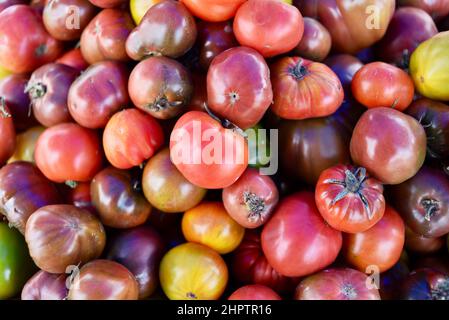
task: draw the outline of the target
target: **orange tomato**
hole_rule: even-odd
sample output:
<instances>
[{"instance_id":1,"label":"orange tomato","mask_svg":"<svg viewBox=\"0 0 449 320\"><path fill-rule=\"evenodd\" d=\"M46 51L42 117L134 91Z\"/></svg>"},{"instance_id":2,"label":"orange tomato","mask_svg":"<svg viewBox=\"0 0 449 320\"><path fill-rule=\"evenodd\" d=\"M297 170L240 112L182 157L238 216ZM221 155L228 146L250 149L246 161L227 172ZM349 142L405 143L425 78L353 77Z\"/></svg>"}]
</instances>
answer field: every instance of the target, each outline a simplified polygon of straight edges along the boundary
<instances>
[{"instance_id":1,"label":"orange tomato","mask_svg":"<svg viewBox=\"0 0 449 320\"><path fill-rule=\"evenodd\" d=\"M228 272L226 264L220 255L208 247L199 244L191 243L184 243L170 250L163 258L160 265L159 276L162 288L167 297L172 300L216 300L221 296L227 284L228 278Z\"/></svg>"},{"instance_id":2,"label":"orange tomato","mask_svg":"<svg viewBox=\"0 0 449 320\"><path fill-rule=\"evenodd\" d=\"M203 20L214 22L225 21L231 19L235 14L240 5L247 0L180 0L189 10L194 16L198 17Z\"/></svg>"},{"instance_id":3,"label":"orange tomato","mask_svg":"<svg viewBox=\"0 0 449 320\"><path fill-rule=\"evenodd\" d=\"M245 229L230 217L225 209L223 204L219 202L205 202L185 212L182 221L182 231L187 241L200 243L209 247L221 254L225 254L235 250L242 240L244 235Z\"/></svg>"}]
</instances>

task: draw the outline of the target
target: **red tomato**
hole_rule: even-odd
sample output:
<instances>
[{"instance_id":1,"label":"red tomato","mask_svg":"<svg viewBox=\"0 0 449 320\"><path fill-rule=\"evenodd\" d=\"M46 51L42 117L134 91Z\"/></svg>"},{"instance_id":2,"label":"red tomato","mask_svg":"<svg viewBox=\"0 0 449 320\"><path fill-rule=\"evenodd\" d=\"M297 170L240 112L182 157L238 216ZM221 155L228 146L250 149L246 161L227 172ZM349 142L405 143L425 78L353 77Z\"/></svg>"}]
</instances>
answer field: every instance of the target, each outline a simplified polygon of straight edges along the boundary
<instances>
[{"instance_id":1,"label":"red tomato","mask_svg":"<svg viewBox=\"0 0 449 320\"><path fill-rule=\"evenodd\" d=\"M383 272L391 268L400 258L405 242L405 226L403 220L395 210L387 205L383 218L373 227L365 232L353 234L344 234L343 254L349 263L362 272L366 272L367 268L371 266L377 267L379 272Z\"/></svg>"},{"instance_id":2,"label":"red tomato","mask_svg":"<svg viewBox=\"0 0 449 320\"><path fill-rule=\"evenodd\" d=\"M298 57L285 57L277 61L271 68L271 78L274 94L274 99L272 107L272 111L281 118L298 120L310 118L323 117L332 114L339 108L343 101L344 97L344 92L340 81L336 74L328 67L322 63L314 62Z\"/></svg>"},{"instance_id":3,"label":"red tomato","mask_svg":"<svg viewBox=\"0 0 449 320\"><path fill-rule=\"evenodd\" d=\"M255 284L257 285L249 285L242 287L238 289L232 293L228 300L282 300L280 296L276 292L269 288L265 286Z\"/></svg>"},{"instance_id":4,"label":"red tomato","mask_svg":"<svg viewBox=\"0 0 449 320\"><path fill-rule=\"evenodd\" d=\"M413 100L414 94L414 83L410 76L404 71L399 68L383 62L373 62L362 67L355 75L352 81L352 92L355 98L362 104L368 108L385 107L390 107L401 111L406 109L410 105Z\"/></svg>"},{"instance_id":5,"label":"red tomato","mask_svg":"<svg viewBox=\"0 0 449 320\"><path fill-rule=\"evenodd\" d=\"M242 129L247 129L257 124L261 119L270 105L273 99L273 93L270 80L270 71L263 57L254 50L246 47L236 47L225 51L219 55L213 60L208 72L207 79L207 85L208 103L211 110L234 123Z\"/></svg>"},{"instance_id":6,"label":"red tomato","mask_svg":"<svg viewBox=\"0 0 449 320\"><path fill-rule=\"evenodd\" d=\"M228 20L234 16L238 8L245 0L181 0L186 6L192 14L202 19L203 20L216 22Z\"/></svg>"},{"instance_id":7,"label":"red tomato","mask_svg":"<svg viewBox=\"0 0 449 320\"><path fill-rule=\"evenodd\" d=\"M277 0L248 0L240 6L235 16L233 27L236 38L241 45L253 48L260 52L265 57L271 57L288 52L295 48L302 39L304 31L304 23L303 18L299 10L293 6Z\"/></svg>"},{"instance_id":8,"label":"red tomato","mask_svg":"<svg viewBox=\"0 0 449 320\"><path fill-rule=\"evenodd\" d=\"M76 48L69 51L68 51L57 60L56 59L56 63L59 63L67 65L72 67L80 71L82 71L86 69L89 65L85 60L81 53L81 52L80 48Z\"/></svg>"},{"instance_id":9,"label":"red tomato","mask_svg":"<svg viewBox=\"0 0 449 320\"><path fill-rule=\"evenodd\" d=\"M16 137L13 119L11 114L5 103L4 99L0 97L0 142L1 146L0 151L0 166L4 164L13 154L15 149L16 143Z\"/></svg>"},{"instance_id":10,"label":"red tomato","mask_svg":"<svg viewBox=\"0 0 449 320\"><path fill-rule=\"evenodd\" d=\"M162 129L158 122L151 116L140 111L134 108L132 109L126 109L113 115L107 124L103 134L103 143L106 156L110 163L114 166L121 169L128 169L134 166L138 166L145 160L149 159L164 143L164 137Z\"/></svg>"},{"instance_id":11,"label":"red tomato","mask_svg":"<svg viewBox=\"0 0 449 320\"><path fill-rule=\"evenodd\" d=\"M49 179L56 182L75 181L90 181L100 169L102 164L102 158L100 142L96 132L73 123L63 123L47 129L41 134L36 144L35 151L35 156L36 164L45 176Z\"/></svg>"},{"instance_id":12,"label":"red tomato","mask_svg":"<svg viewBox=\"0 0 449 320\"><path fill-rule=\"evenodd\" d=\"M313 193L307 192L300 192L283 199L280 203L276 211L271 219L264 227L262 234L262 247L268 261L273 267L277 271L285 276L296 277L308 275L323 269L335 260L342 246L342 236L340 232L331 228L322 218L316 206Z\"/></svg>"},{"instance_id":13,"label":"red tomato","mask_svg":"<svg viewBox=\"0 0 449 320\"><path fill-rule=\"evenodd\" d=\"M13 73L24 73L32 71L42 65L53 61L62 53L62 43L56 40L49 35L44 26L41 15L37 10L30 6L26 5L15 5L1 11L0 28L0 65Z\"/></svg>"},{"instance_id":14,"label":"red tomato","mask_svg":"<svg viewBox=\"0 0 449 320\"><path fill-rule=\"evenodd\" d=\"M367 175L365 168L355 168L351 166L339 165L323 171L316 186L315 197L316 203L319 210L324 219L334 228L343 232L354 233L366 231L377 223L383 216L385 209L385 200L383 194L383 186L379 181Z\"/></svg>"},{"instance_id":15,"label":"red tomato","mask_svg":"<svg viewBox=\"0 0 449 320\"><path fill-rule=\"evenodd\" d=\"M231 129L226 129L217 121L204 112L196 111L192 111L183 115L177 122L172 132L170 139L170 154L172 161L185 178L194 184L203 188L212 189L219 189L227 187L234 183L242 174L245 170L248 164L248 148L246 139L240 134Z\"/></svg>"}]
</instances>

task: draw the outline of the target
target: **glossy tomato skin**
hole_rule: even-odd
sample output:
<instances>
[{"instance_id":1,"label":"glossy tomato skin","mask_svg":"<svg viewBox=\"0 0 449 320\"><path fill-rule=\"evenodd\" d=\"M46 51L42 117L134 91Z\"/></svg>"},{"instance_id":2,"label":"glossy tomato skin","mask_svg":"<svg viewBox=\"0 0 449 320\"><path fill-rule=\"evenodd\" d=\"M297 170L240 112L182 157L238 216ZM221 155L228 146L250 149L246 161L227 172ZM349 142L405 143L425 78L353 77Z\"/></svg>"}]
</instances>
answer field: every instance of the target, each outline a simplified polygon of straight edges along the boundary
<instances>
[{"instance_id":1,"label":"glossy tomato skin","mask_svg":"<svg viewBox=\"0 0 449 320\"><path fill-rule=\"evenodd\" d=\"M140 226L140 227L124 230L112 238L106 254L107 259L115 261L121 264L130 270L137 280L139 287L139 299L143 299L152 295L156 289L159 283L158 273L159 265L165 249L165 244L158 232L150 226Z\"/></svg>"},{"instance_id":2,"label":"glossy tomato skin","mask_svg":"<svg viewBox=\"0 0 449 320\"><path fill-rule=\"evenodd\" d=\"M328 55L331 49L332 45L332 39L330 34L328 30L318 21L314 19L309 17L304 17L304 33L302 38L298 45L294 49L293 51L295 55L303 57L303 58L319 62L324 60Z\"/></svg>"},{"instance_id":3,"label":"glossy tomato skin","mask_svg":"<svg viewBox=\"0 0 449 320\"><path fill-rule=\"evenodd\" d=\"M40 270L27 281L22 290L21 295L21 300L63 300L67 297L68 291L66 286L66 282L67 278L65 274L53 274Z\"/></svg>"},{"instance_id":4,"label":"glossy tomato skin","mask_svg":"<svg viewBox=\"0 0 449 320\"><path fill-rule=\"evenodd\" d=\"M184 212L198 205L206 194L206 189L201 188L196 186L191 183L184 177L170 160L170 152L168 148L165 148L152 157L145 166L142 178L142 186L144 194L148 201L156 208L161 211L171 213Z\"/></svg>"},{"instance_id":5,"label":"glossy tomato skin","mask_svg":"<svg viewBox=\"0 0 449 320\"><path fill-rule=\"evenodd\" d=\"M137 26L141 21L143 17L148 10L150 8L154 5L164 0L131 0L129 4L131 14L134 21Z\"/></svg>"},{"instance_id":6,"label":"glossy tomato skin","mask_svg":"<svg viewBox=\"0 0 449 320\"><path fill-rule=\"evenodd\" d=\"M0 4L0 12L13 5L20 4L25 4L28 2L24 0L2 0Z\"/></svg>"},{"instance_id":7,"label":"glossy tomato skin","mask_svg":"<svg viewBox=\"0 0 449 320\"><path fill-rule=\"evenodd\" d=\"M408 251L420 254L431 254L439 251L445 244L445 237L428 238L423 236L416 233L406 226L405 241L405 246Z\"/></svg>"},{"instance_id":8,"label":"glossy tomato skin","mask_svg":"<svg viewBox=\"0 0 449 320\"><path fill-rule=\"evenodd\" d=\"M37 122L30 109L31 106L29 97L25 90L29 79L26 75L20 74L13 74L8 76L7 76L0 81L0 95L4 100L14 120L14 125L17 131L18 132L23 131L37 124Z\"/></svg>"},{"instance_id":9,"label":"glossy tomato skin","mask_svg":"<svg viewBox=\"0 0 449 320\"><path fill-rule=\"evenodd\" d=\"M263 251L269 263L280 273L285 276L296 277L308 275L318 271L331 264L336 258L342 246L342 234L325 223L316 206L313 193L307 192L300 192L282 199L273 216L264 227L262 233L262 245Z\"/></svg>"},{"instance_id":10,"label":"glossy tomato skin","mask_svg":"<svg viewBox=\"0 0 449 320\"><path fill-rule=\"evenodd\" d=\"M203 245L194 243L184 243L172 249L164 256L160 265L159 276L162 288L167 297L172 300L216 300L221 296L228 282L228 270L226 264L219 254L213 250Z\"/></svg>"},{"instance_id":11,"label":"glossy tomato skin","mask_svg":"<svg viewBox=\"0 0 449 320\"><path fill-rule=\"evenodd\" d=\"M148 56L157 55L162 55L173 58L179 57L186 53L194 44L197 36L197 30L195 20L187 9L182 3L172 0L168 0L160 3L156 4L149 9L138 26L132 31L127 40L126 45L126 52L133 60L142 60Z\"/></svg>"},{"instance_id":12,"label":"glossy tomato skin","mask_svg":"<svg viewBox=\"0 0 449 320\"><path fill-rule=\"evenodd\" d=\"M232 219L226 211L222 203L218 202L204 202L185 212L182 221L182 231L187 241L203 244L211 248L221 254L226 254L231 252L236 249L241 242L245 233L245 229Z\"/></svg>"},{"instance_id":13,"label":"glossy tomato skin","mask_svg":"<svg viewBox=\"0 0 449 320\"><path fill-rule=\"evenodd\" d=\"M367 275L359 271L348 268L344 268L340 269L328 269L308 277L301 281L301 282L296 289L295 296L295 300L380 300L379 290L374 287L368 287L369 279Z\"/></svg>"},{"instance_id":14,"label":"glossy tomato skin","mask_svg":"<svg viewBox=\"0 0 449 320\"><path fill-rule=\"evenodd\" d=\"M4 166L0 171L0 212L5 215L11 225L18 229L21 233L25 233L25 226L30 215L35 211L41 207L62 202L60 196L54 185L32 164L28 162L23 162L19 161Z\"/></svg>"},{"instance_id":15,"label":"glossy tomato skin","mask_svg":"<svg viewBox=\"0 0 449 320\"><path fill-rule=\"evenodd\" d=\"M210 189L219 189L227 187L234 183L246 169L248 164L248 151L246 139L238 133L232 130L223 128L221 124L206 113L198 111L190 111L182 116L177 122L172 132L170 139L170 155L173 162L177 168L188 181L200 187ZM213 160L210 157L211 140L202 139L204 131L209 137L214 137L214 142L221 138L221 150L217 150ZM224 150L222 146L231 146ZM212 175L215 179L211 179Z\"/></svg>"},{"instance_id":16,"label":"glossy tomato skin","mask_svg":"<svg viewBox=\"0 0 449 320\"><path fill-rule=\"evenodd\" d=\"M27 222L25 236L30 252L31 256L38 267L43 270L52 273L65 273L68 266L87 262L100 256L105 246L106 237L104 229L101 223L96 217L85 210L77 208L71 205L52 205L40 208L31 215Z\"/></svg>"},{"instance_id":17,"label":"glossy tomato skin","mask_svg":"<svg viewBox=\"0 0 449 320\"><path fill-rule=\"evenodd\" d=\"M364 168L356 168L352 166L340 165L325 170L320 176L316 188L315 195L315 199L318 209L326 222L335 229L348 233L354 233L363 232L374 226L383 216L385 209L385 199L383 195L383 186L379 181L369 176Z\"/></svg>"},{"instance_id":18,"label":"glossy tomato skin","mask_svg":"<svg viewBox=\"0 0 449 320\"><path fill-rule=\"evenodd\" d=\"M262 250L260 230L256 229L257 230L246 230L245 235L240 245L233 253L231 263L230 265L233 277L240 283L249 285L250 284L257 284L266 286L281 294L287 293L291 293L299 280L297 279L284 276L277 272L268 262Z\"/></svg>"},{"instance_id":19,"label":"glossy tomato skin","mask_svg":"<svg viewBox=\"0 0 449 320\"><path fill-rule=\"evenodd\" d=\"M368 108L388 107L403 111L410 105L413 100L414 94L414 88L413 81L406 72L392 65L381 62L373 62L362 67L355 75L352 82L352 92L355 98L362 104Z\"/></svg>"},{"instance_id":20,"label":"glossy tomato skin","mask_svg":"<svg viewBox=\"0 0 449 320\"><path fill-rule=\"evenodd\" d=\"M273 99L273 93L270 78L270 71L263 57L256 51L250 48L244 47L236 47L227 50L216 57L211 64L207 76L207 85L208 105L211 110L218 115L231 121L242 129L247 129L257 124L261 119L270 105Z\"/></svg>"},{"instance_id":21,"label":"glossy tomato skin","mask_svg":"<svg viewBox=\"0 0 449 320\"><path fill-rule=\"evenodd\" d=\"M238 46L238 42L235 38L231 21L217 22L213 22L199 21L197 26L198 28L198 35L197 44L199 48L199 63L203 70L208 70L211 63L216 56L228 49Z\"/></svg>"},{"instance_id":22,"label":"glossy tomato skin","mask_svg":"<svg viewBox=\"0 0 449 320\"><path fill-rule=\"evenodd\" d=\"M407 108L405 112L416 119L424 128L427 138L427 155L438 160L443 160L449 158L449 105L429 99L421 98L412 103L409 108Z\"/></svg>"},{"instance_id":23,"label":"glossy tomato skin","mask_svg":"<svg viewBox=\"0 0 449 320\"><path fill-rule=\"evenodd\" d=\"M180 0L189 10L192 14L201 19L206 21L217 22L225 21L231 19L235 14L240 5L247 0L205 0Z\"/></svg>"},{"instance_id":24,"label":"glossy tomato skin","mask_svg":"<svg viewBox=\"0 0 449 320\"><path fill-rule=\"evenodd\" d=\"M35 270L35 266L28 253L26 244L21 234L17 230L10 228L6 222L0 222L0 250L2 253L2 258L0 262L0 300L12 298L16 296L20 291L22 287Z\"/></svg>"},{"instance_id":25,"label":"glossy tomato skin","mask_svg":"<svg viewBox=\"0 0 449 320\"><path fill-rule=\"evenodd\" d=\"M439 21L440 20L449 14L449 3L444 0L398 0L398 6L409 6L419 8L426 11L429 15L430 14L435 21Z\"/></svg>"},{"instance_id":26,"label":"glossy tomato skin","mask_svg":"<svg viewBox=\"0 0 449 320\"><path fill-rule=\"evenodd\" d=\"M48 34L42 21L42 17L38 11L32 7L27 5L15 5L6 9L1 12L0 33L3 35L0 41L0 65L15 73L24 73L29 72L44 64L54 60L62 53L62 44ZM28 32L33 29L32 33ZM14 24L14 28L10 27Z\"/></svg>"},{"instance_id":27,"label":"glossy tomato skin","mask_svg":"<svg viewBox=\"0 0 449 320\"><path fill-rule=\"evenodd\" d=\"M248 285L240 288L235 291L229 296L228 300L282 300L280 296L274 291L268 287L261 285L253 284L255 285Z\"/></svg>"},{"instance_id":28,"label":"glossy tomato skin","mask_svg":"<svg viewBox=\"0 0 449 320\"><path fill-rule=\"evenodd\" d=\"M128 68L123 64L119 62L109 61L104 61L93 65L81 74L73 83L69 91L67 104L71 115L77 123L85 127L93 129L100 128L104 128L114 113L123 108L129 103L129 97L127 89L129 73Z\"/></svg>"},{"instance_id":29,"label":"glossy tomato skin","mask_svg":"<svg viewBox=\"0 0 449 320\"><path fill-rule=\"evenodd\" d=\"M414 177L396 186L392 186L389 190L392 205L397 209L404 219L407 225L417 234L427 237L439 237L444 235L449 232L449 181L442 171L428 167L423 167Z\"/></svg>"},{"instance_id":30,"label":"glossy tomato skin","mask_svg":"<svg viewBox=\"0 0 449 320\"><path fill-rule=\"evenodd\" d=\"M241 5L236 13L233 24L234 33L238 41L242 46L246 46L255 49L265 57L271 57L288 52L298 45L303 36L304 30L304 25L303 18L299 10L295 7L281 1L265 0L248 0Z\"/></svg>"},{"instance_id":31,"label":"glossy tomato skin","mask_svg":"<svg viewBox=\"0 0 449 320\"><path fill-rule=\"evenodd\" d=\"M109 121L103 133L103 144L106 156L109 162L118 169L128 169L134 166L138 166L145 160L151 157L162 145L164 141L164 137L162 129L159 124L152 116L148 115L137 109L134 108L130 109L126 109L115 114ZM140 138L136 142L136 137Z\"/></svg>"},{"instance_id":32,"label":"glossy tomato skin","mask_svg":"<svg viewBox=\"0 0 449 320\"><path fill-rule=\"evenodd\" d=\"M118 7L122 5L128 1L125 0L89 0L91 3L98 7L103 8L109 8Z\"/></svg>"},{"instance_id":33,"label":"glossy tomato skin","mask_svg":"<svg viewBox=\"0 0 449 320\"><path fill-rule=\"evenodd\" d=\"M345 90L350 93L352 80L354 76L364 65L357 57L347 54L336 54L328 57L324 62L326 65L334 71L340 80Z\"/></svg>"},{"instance_id":34,"label":"glossy tomato skin","mask_svg":"<svg viewBox=\"0 0 449 320\"><path fill-rule=\"evenodd\" d=\"M449 292L448 287L449 283L449 279L448 275L428 268L423 268L413 271L404 281L402 287L400 299L405 300L447 300L449 297Z\"/></svg>"},{"instance_id":35,"label":"glossy tomato skin","mask_svg":"<svg viewBox=\"0 0 449 320\"><path fill-rule=\"evenodd\" d=\"M425 159L426 149L426 138L424 130L420 124L415 119L396 110L389 108L373 108L364 113L354 129L350 145L351 156L355 163L364 167L377 179L386 184L398 184L403 182L414 176L423 164Z\"/></svg>"},{"instance_id":36,"label":"glossy tomato skin","mask_svg":"<svg viewBox=\"0 0 449 320\"><path fill-rule=\"evenodd\" d=\"M118 9L104 9L92 19L83 32L81 36L81 41L80 45L82 54L86 61L92 64L105 60L129 61L129 58L126 52L126 39L135 26L128 12Z\"/></svg>"},{"instance_id":37,"label":"glossy tomato skin","mask_svg":"<svg viewBox=\"0 0 449 320\"><path fill-rule=\"evenodd\" d=\"M327 116L332 114L339 108L343 101L344 97L344 92L340 81L335 73L328 67L322 63L314 62L298 57L285 57L280 59L271 66L271 78L274 94L273 104L270 109L280 117L286 119L297 120Z\"/></svg>"},{"instance_id":38,"label":"glossy tomato skin","mask_svg":"<svg viewBox=\"0 0 449 320\"><path fill-rule=\"evenodd\" d=\"M68 51L64 54L58 59L57 58L56 63L59 63L67 65L78 70L79 71L83 71L88 68L89 64L84 58L82 55L81 50L80 48L75 48L73 49Z\"/></svg>"},{"instance_id":39,"label":"glossy tomato skin","mask_svg":"<svg viewBox=\"0 0 449 320\"><path fill-rule=\"evenodd\" d=\"M65 196L66 202L73 205L78 208L86 210L95 215L99 215L92 201L90 189L91 183L89 182L79 182L74 186L68 187Z\"/></svg>"},{"instance_id":40,"label":"glossy tomato skin","mask_svg":"<svg viewBox=\"0 0 449 320\"><path fill-rule=\"evenodd\" d=\"M96 174L91 183L91 193L92 201L99 214L99 218L104 225L109 227L125 229L135 227L146 222L151 212L152 207L138 189L139 184L139 180L132 176L129 172L111 167L108 167Z\"/></svg>"},{"instance_id":41,"label":"glossy tomato skin","mask_svg":"<svg viewBox=\"0 0 449 320\"><path fill-rule=\"evenodd\" d=\"M90 262L82 267L79 272L79 278L74 281L69 291L68 300L137 300L139 292L138 284L133 274L125 267L117 262L99 259Z\"/></svg>"},{"instance_id":42,"label":"glossy tomato skin","mask_svg":"<svg viewBox=\"0 0 449 320\"><path fill-rule=\"evenodd\" d=\"M261 175L257 169L248 168L236 182L223 190L222 199L226 210L232 218L242 226L246 228L257 228L264 224L271 216L279 200L279 193L275 184L269 176Z\"/></svg>"},{"instance_id":43,"label":"glossy tomato skin","mask_svg":"<svg viewBox=\"0 0 449 320\"><path fill-rule=\"evenodd\" d=\"M0 100L0 140L2 147L0 150L0 165L3 165L13 154L15 150L16 144L16 132L14 126L13 118L11 113L6 105L4 100Z\"/></svg>"},{"instance_id":44,"label":"glossy tomato skin","mask_svg":"<svg viewBox=\"0 0 449 320\"><path fill-rule=\"evenodd\" d=\"M376 53L383 61L397 65L398 67L406 69L408 67L410 56L419 44L437 34L438 30L431 16L423 10L411 7L405 7L403 8L398 8L395 12L385 35L380 42L376 44Z\"/></svg>"},{"instance_id":45,"label":"glossy tomato skin","mask_svg":"<svg viewBox=\"0 0 449 320\"><path fill-rule=\"evenodd\" d=\"M77 69L61 64L55 63L51 63L43 66L34 71L27 85L26 90L30 98L33 109L33 113L37 120L44 126L49 127L66 122L71 122L72 118L67 107L67 97L70 86L77 77L79 73Z\"/></svg>"},{"instance_id":46,"label":"glossy tomato skin","mask_svg":"<svg viewBox=\"0 0 449 320\"><path fill-rule=\"evenodd\" d=\"M40 135L44 132L45 128L41 126L37 126L29 129L17 135L16 140L16 145L14 153L8 160L8 163L19 161L25 161L34 163L34 152L36 143Z\"/></svg>"},{"instance_id":47,"label":"glossy tomato skin","mask_svg":"<svg viewBox=\"0 0 449 320\"><path fill-rule=\"evenodd\" d=\"M376 266L381 273L389 269L399 260L404 246L405 238L405 225L400 215L392 208L387 206L384 215L380 221L370 229L364 232L353 234L344 234L343 254L349 264L353 266L361 272L366 272L367 268L371 266Z\"/></svg>"},{"instance_id":48,"label":"glossy tomato skin","mask_svg":"<svg viewBox=\"0 0 449 320\"><path fill-rule=\"evenodd\" d=\"M48 0L43 11L43 22L47 31L56 39L66 41L76 40L80 38L82 32L92 18L93 18L97 11L96 7L87 0ZM76 14L78 20L74 21L74 15L75 11L73 7L77 8Z\"/></svg>"},{"instance_id":49,"label":"glossy tomato skin","mask_svg":"<svg viewBox=\"0 0 449 320\"><path fill-rule=\"evenodd\" d=\"M129 78L128 89L131 100L135 106L157 118L162 119L167 119L175 117L180 114L190 101L193 91L193 84L188 70L181 64L175 60L164 57L150 57L140 62L133 70Z\"/></svg>"},{"instance_id":50,"label":"glossy tomato skin","mask_svg":"<svg viewBox=\"0 0 449 320\"><path fill-rule=\"evenodd\" d=\"M47 178L55 182L78 181L89 181L100 170L102 163L102 158L100 142L96 132L73 123L63 123L47 129L41 134L36 144L35 153L35 158L37 166Z\"/></svg>"}]
</instances>

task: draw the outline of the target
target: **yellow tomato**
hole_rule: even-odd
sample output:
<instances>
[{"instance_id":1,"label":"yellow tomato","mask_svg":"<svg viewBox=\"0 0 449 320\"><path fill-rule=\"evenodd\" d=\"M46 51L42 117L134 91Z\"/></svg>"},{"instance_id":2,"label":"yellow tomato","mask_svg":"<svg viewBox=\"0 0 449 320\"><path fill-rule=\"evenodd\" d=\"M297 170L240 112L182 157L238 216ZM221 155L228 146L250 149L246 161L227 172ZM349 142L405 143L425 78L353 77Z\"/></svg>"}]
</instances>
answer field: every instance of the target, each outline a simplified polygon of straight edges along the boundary
<instances>
[{"instance_id":1,"label":"yellow tomato","mask_svg":"<svg viewBox=\"0 0 449 320\"><path fill-rule=\"evenodd\" d=\"M7 70L0 66L0 79L2 79L11 74L11 72Z\"/></svg>"},{"instance_id":2,"label":"yellow tomato","mask_svg":"<svg viewBox=\"0 0 449 320\"><path fill-rule=\"evenodd\" d=\"M410 73L415 83L417 90L424 96L431 99L449 101L449 31L440 33L419 45L412 55L410 61Z\"/></svg>"},{"instance_id":3,"label":"yellow tomato","mask_svg":"<svg viewBox=\"0 0 449 320\"><path fill-rule=\"evenodd\" d=\"M208 247L199 244L191 243L184 243L170 250L163 258L160 265L159 277L162 289L169 299L174 300L215 300L220 298L227 284L228 278L228 272L226 264L220 255Z\"/></svg>"},{"instance_id":4,"label":"yellow tomato","mask_svg":"<svg viewBox=\"0 0 449 320\"><path fill-rule=\"evenodd\" d=\"M185 212L182 221L182 231L187 241L200 243L209 247L221 254L225 254L235 250L242 240L244 235L245 229L230 217L226 211L223 204L219 202L205 202Z\"/></svg>"},{"instance_id":5,"label":"yellow tomato","mask_svg":"<svg viewBox=\"0 0 449 320\"><path fill-rule=\"evenodd\" d=\"M163 0L130 0L130 9L132 17L136 24L139 24L143 17L150 7L162 1Z\"/></svg>"},{"instance_id":6,"label":"yellow tomato","mask_svg":"<svg viewBox=\"0 0 449 320\"><path fill-rule=\"evenodd\" d=\"M38 139L41 134L45 129L44 127L40 126L35 127L31 128L26 131L22 133L17 135L16 139L17 139L15 151L13 155L8 161L8 163L19 161L23 161L34 162L34 155L35 145Z\"/></svg>"}]
</instances>

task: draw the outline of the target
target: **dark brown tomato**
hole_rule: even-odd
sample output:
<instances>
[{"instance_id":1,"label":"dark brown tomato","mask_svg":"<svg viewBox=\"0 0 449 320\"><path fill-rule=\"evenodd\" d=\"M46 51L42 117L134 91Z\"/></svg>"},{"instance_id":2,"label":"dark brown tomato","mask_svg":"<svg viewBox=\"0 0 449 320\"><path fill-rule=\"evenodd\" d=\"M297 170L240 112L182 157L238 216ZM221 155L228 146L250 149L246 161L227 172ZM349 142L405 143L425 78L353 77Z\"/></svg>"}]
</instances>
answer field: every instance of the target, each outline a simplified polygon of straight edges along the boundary
<instances>
[{"instance_id":1,"label":"dark brown tomato","mask_svg":"<svg viewBox=\"0 0 449 320\"><path fill-rule=\"evenodd\" d=\"M181 64L175 60L164 57L150 57L139 63L133 70L130 76L128 86L128 91L133 104L137 107L157 118L162 119L167 119L172 118L180 114L190 101L193 91L193 85L192 80L186 68Z\"/></svg>"},{"instance_id":2,"label":"dark brown tomato","mask_svg":"<svg viewBox=\"0 0 449 320\"><path fill-rule=\"evenodd\" d=\"M43 270L52 273L65 273L67 267L83 264L100 256L105 246L106 240L106 235L102 224L96 217L87 211L71 205L53 205L42 207L33 213L27 222L25 236L30 252L31 256L38 267Z\"/></svg>"},{"instance_id":3,"label":"dark brown tomato","mask_svg":"<svg viewBox=\"0 0 449 320\"><path fill-rule=\"evenodd\" d=\"M154 5L147 11L139 25L133 31L128 38L126 44L126 50L128 55L135 60L141 60L148 56L157 55L162 55L174 58L180 57L188 51L194 45L197 35L197 28L194 18L183 4L177 1L171 0L167 0Z\"/></svg>"},{"instance_id":4,"label":"dark brown tomato","mask_svg":"<svg viewBox=\"0 0 449 320\"><path fill-rule=\"evenodd\" d=\"M351 91L351 83L354 76L364 65L357 57L347 54L337 54L329 57L323 62L332 69L336 74L340 80L345 90L350 93Z\"/></svg>"},{"instance_id":5,"label":"dark brown tomato","mask_svg":"<svg viewBox=\"0 0 449 320\"><path fill-rule=\"evenodd\" d=\"M406 231L405 246L408 251L414 252L420 254L429 254L434 253L438 251L445 245L446 239L445 237L429 238L423 236L415 233L408 227L406 227Z\"/></svg>"},{"instance_id":6,"label":"dark brown tomato","mask_svg":"<svg viewBox=\"0 0 449 320\"><path fill-rule=\"evenodd\" d=\"M66 282L67 278L65 274L55 274L49 273L41 270L29 279L25 285L22 290L21 297L22 300L63 300L67 297L68 291L66 286Z\"/></svg>"},{"instance_id":7,"label":"dark brown tomato","mask_svg":"<svg viewBox=\"0 0 449 320\"><path fill-rule=\"evenodd\" d=\"M80 46L83 57L91 64L105 60L129 61L125 46L127 37L135 26L133 21L128 12L118 9L104 9L93 19L89 23L81 36Z\"/></svg>"},{"instance_id":8,"label":"dark brown tomato","mask_svg":"<svg viewBox=\"0 0 449 320\"><path fill-rule=\"evenodd\" d=\"M43 66L34 71L25 89L30 98L34 115L41 124L48 127L61 123L72 121L67 105L68 92L73 81L77 78L79 71L71 67L61 64L55 63L51 63Z\"/></svg>"},{"instance_id":9,"label":"dark brown tomato","mask_svg":"<svg viewBox=\"0 0 449 320\"><path fill-rule=\"evenodd\" d=\"M3 167L0 171L0 212L5 215L11 225L17 228L23 234L25 231L25 226L30 215L35 211L43 206L60 203L60 197L55 187L32 163L26 162L14 162Z\"/></svg>"},{"instance_id":10,"label":"dark brown tomato","mask_svg":"<svg viewBox=\"0 0 449 320\"><path fill-rule=\"evenodd\" d=\"M66 41L76 40L80 38L81 34L90 21L94 16L98 9L87 0L49 0L46 4L43 13L43 22L47 31L56 39Z\"/></svg>"},{"instance_id":11,"label":"dark brown tomato","mask_svg":"<svg viewBox=\"0 0 449 320\"><path fill-rule=\"evenodd\" d=\"M107 259L115 261L128 268L134 274L139 286L139 298L142 299L149 297L154 293L159 283L159 276L158 274L159 264L165 251L165 245L162 239L156 230L149 226L141 226L136 228L121 231L115 237L110 240L106 255Z\"/></svg>"},{"instance_id":12,"label":"dark brown tomato","mask_svg":"<svg viewBox=\"0 0 449 320\"><path fill-rule=\"evenodd\" d=\"M93 179L91 185L91 192L92 202L98 211L100 219L104 225L115 228L131 228L145 223L151 212L151 206L140 191L140 181L134 177L127 171L122 170L111 167L109 167L99 172Z\"/></svg>"},{"instance_id":13,"label":"dark brown tomato","mask_svg":"<svg viewBox=\"0 0 449 320\"><path fill-rule=\"evenodd\" d=\"M90 188L91 182L77 182L74 186L70 187L66 185L65 196L66 201L68 204L72 204L77 207L83 209L87 210L93 214L98 215L98 213L91 199L91 195Z\"/></svg>"},{"instance_id":14,"label":"dark brown tomato","mask_svg":"<svg viewBox=\"0 0 449 320\"><path fill-rule=\"evenodd\" d=\"M127 106L129 102L129 98L127 88L129 72L126 66L120 62L108 61L104 61L91 66L78 77L72 85L69 91L68 98L68 106L71 116L81 125L88 128L104 128L114 113Z\"/></svg>"},{"instance_id":15,"label":"dark brown tomato","mask_svg":"<svg viewBox=\"0 0 449 320\"><path fill-rule=\"evenodd\" d=\"M328 30L318 21L314 19L309 17L304 17L304 33L302 38L298 45L292 50L294 54L310 60L321 62L326 58L330 51L332 46L332 39L330 34Z\"/></svg>"},{"instance_id":16,"label":"dark brown tomato","mask_svg":"<svg viewBox=\"0 0 449 320\"><path fill-rule=\"evenodd\" d=\"M16 146L16 134L12 115L9 109L6 105L4 99L0 97L0 142L1 146L0 153L0 166L4 164L14 153Z\"/></svg>"}]
</instances>

